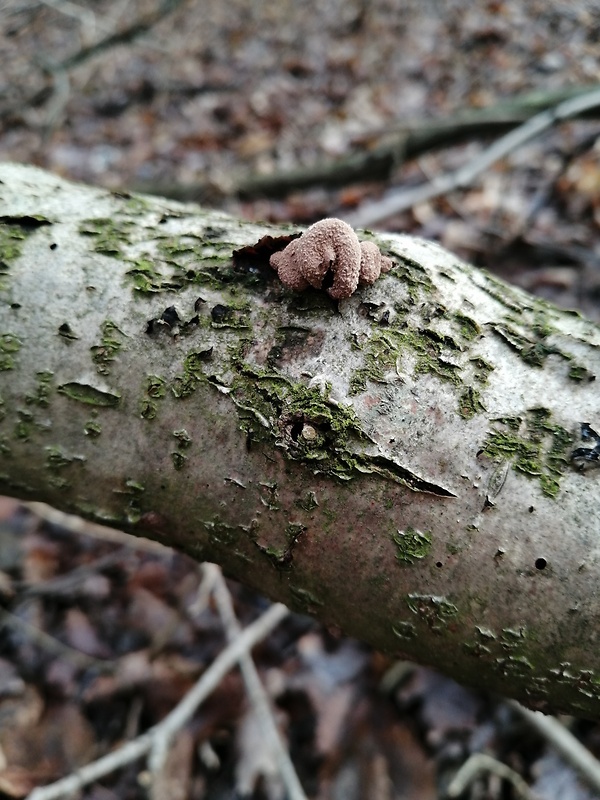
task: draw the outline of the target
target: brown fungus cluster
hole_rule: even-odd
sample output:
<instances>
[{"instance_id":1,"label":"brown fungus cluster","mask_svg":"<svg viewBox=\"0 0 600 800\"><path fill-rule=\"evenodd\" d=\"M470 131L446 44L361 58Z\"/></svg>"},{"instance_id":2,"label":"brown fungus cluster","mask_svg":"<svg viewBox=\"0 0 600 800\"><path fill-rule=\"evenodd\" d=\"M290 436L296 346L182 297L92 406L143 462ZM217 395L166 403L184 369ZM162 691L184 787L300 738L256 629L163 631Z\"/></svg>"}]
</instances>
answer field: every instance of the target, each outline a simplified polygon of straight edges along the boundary
<instances>
[{"instance_id":1,"label":"brown fungus cluster","mask_svg":"<svg viewBox=\"0 0 600 800\"><path fill-rule=\"evenodd\" d=\"M289 243L284 250L271 255L270 264L277 272L282 283L289 289L302 290L309 287L324 288L333 299L349 298L360 284L373 284L381 272L388 272L392 265L392 260L384 256L373 242L360 242L354 230L344 221L334 218L327 218L313 224L298 238Z\"/></svg>"}]
</instances>

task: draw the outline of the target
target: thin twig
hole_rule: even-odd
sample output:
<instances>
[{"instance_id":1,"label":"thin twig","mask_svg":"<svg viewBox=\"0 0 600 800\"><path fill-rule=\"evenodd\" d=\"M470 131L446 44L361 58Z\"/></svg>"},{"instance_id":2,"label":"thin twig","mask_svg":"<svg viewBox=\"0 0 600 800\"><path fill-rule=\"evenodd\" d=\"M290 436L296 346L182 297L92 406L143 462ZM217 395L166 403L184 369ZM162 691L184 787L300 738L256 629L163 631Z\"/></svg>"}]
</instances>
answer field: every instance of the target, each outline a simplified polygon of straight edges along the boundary
<instances>
[{"instance_id":1,"label":"thin twig","mask_svg":"<svg viewBox=\"0 0 600 800\"><path fill-rule=\"evenodd\" d=\"M475 753L467 759L454 776L447 789L447 795L451 798L458 797L483 773L492 773L502 779L510 782L513 786L517 795L525 800L537 800L537 795L533 793L523 778L514 770L491 756L481 753Z\"/></svg>"},{"instance_id":2,"label":"thin twig","mask_svg":"<svg viewBox=\"0 0 600 800\"><path fill-rule=\"evenodd\" d=\"M101 672L110 672L114 670L116 662L112 660L103 660L86 654L71 647L7 610L0 609L0 630L5 625L18 630L46 651L63 658L81 669L93 668Z\"/></svg>"},{"instance_id":3,"label":"thin twig","mask_svg":"<svg viewBox=\"0 0 600 800\"><path fill-rule=\"evenodd\" d=\"M63 70L67 70L79 65L94 56L118 45L129 43L136 39L178 8L184 0L163 0L159 7L155 10L137 20L129 26L120 31L109 34L94 44L83 48L73 55L68 57L54 67Z\"/></svg>"},{"instance_id":4,"label":"thin twig","mask_svg":"<svg viewBox=\"0 0 600 800\"><path fill-rule=\"evenodd\" d=\"M94 12L69 0L41 0L43 4L51 8L64 15L69 16L77 20L81 25L85 35L90 36L97 24L97 18Z\"/></svg>"},{"instance_id":5,"label":"thin twig","mask_svg":"<svg viewBox=\"0 0 600 800\"><path fill-rule=\"evenodd\" d=\"M468 187L476 177L497 161L505 157L558 122L563 121L600 106L600 88L590 92L565 101L554 107L540 113L499 139L475 158L455 172L443 174L426 184L402 191L395 191L385 196L382 200L366 204L356 212L344 218L353 226L368 226L379 222L416 205L457 189Z\"/></svg>"},{"instance_id":6,"label":"thin twig","mask_svg":"<svg viewBox=\"0 0 600 800\"><path fill-rule=\"evenodd\" d=\"M285 786L289 800L307 800L286 747L282 740L271 710L270 702L252 658L248 653L244 653L240 659L240 667L250 700L256 714L259 726L266 741L264 746L274 753L281 778ZM204 564L205 574L214 575L214 585L213 592L219 613L223 622L229 642L233 642L239 636L242 629L235 615L231 596L219 567L213 564Z\"/></svg>"},{"instance_id":7,"label":"thin twig","mask_svg":"<svg viewBox=\"0 0 600 800\"><path fill-rule=\"evenodd\" d=\"M600 763L591 753L571 732L554 717L545 715L541 712L529 710L516 701L508 700L508 705L524 718L530 725L554 747L563 759L571 765L594 791L600 794Z\"/></svg>"},{"instance_id":8,"label":"thin twig","mask_svg":"<svg viewBox=\"0 0 600 800\"><path fill-rule=\"evenodd\" d=\"M215 660L194 686L171 712L158 724L137 738L127 743L117 750L83 767L72 774L52 784L37 788L29 794L27 800L57 800L76 791L109 773L149 753L157 735L172 737L192 716L200 704L219 684L227 672L239 661L240 657L269 634L289 612L287 608L280 604L274 604L260 617L243 631Z\"/></svg>"},{"instance_id":9,"label":"thin twig","mask_svg":"<svg viewBox=\"0 0 600 800\"><path fill-rule=\"evenodd\" d=\"M68 71L59 68L55 70L51 70L52 78L52 92L49 100L47 104L46 116L43 133L43 141L47 142L62 120L63 115L71 94L71 81Z\"/></svg>"},{"instance_id":10,"label":"thin twig","mask_svg":"<svg viewBox=\"0 0 600 800\"><path fill-rule=\"evenodd\" d=\"M101 571L122 561L131 554L130 546L124 546L88 563L80 565L65 574L30 584L15 584L18 589L22 587L20 594L20 599L26 599L36 596L57 596L72 595L77 588L92 575L96 574Z\"/></svg>"}]
</instances>

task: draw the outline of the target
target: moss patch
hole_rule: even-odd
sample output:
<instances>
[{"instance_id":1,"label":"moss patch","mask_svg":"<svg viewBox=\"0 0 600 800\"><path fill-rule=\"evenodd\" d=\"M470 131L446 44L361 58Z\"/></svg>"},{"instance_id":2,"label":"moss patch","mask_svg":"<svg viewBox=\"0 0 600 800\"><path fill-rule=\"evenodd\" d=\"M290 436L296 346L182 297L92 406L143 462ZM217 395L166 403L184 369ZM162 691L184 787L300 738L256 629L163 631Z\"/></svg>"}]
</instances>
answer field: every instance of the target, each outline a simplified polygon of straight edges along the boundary
<instances>
[{"instance_id":1,"label":"moss patch","mask_svg":"<svg viewBox=\"0 0 600 800\"><path fill-rule=\"evenodd\" d=\"M385 382L385 373L398 370L398 364L403 354L408 353L415 357L415 374L432 374L455 385L460 384L460 366L454 360L454 354L462 349L452 336L440 333L432 328L417 331L396 319L393 324L382 331L374 330L371 336L364 341L356 337L351 340L352 348L362 350L364 357L363 366L355 370L351 376L349 390L351 395L366 391L368 381Z\"/></svg>"},{"instance_id":2,"label":"moss patch","mask_svg":"<svg viewBox=\"0 0 600 800\"><path fill-rule=\"evenodd\" d=\"M90 385L77 382L70 382L57 387L57 392L79 402L90 405L101 407L115 407L119 405L120 401L120 395L100 390Z\"/></svg>"},{"instance_id":3,"label":"moss patch","mask_svg":"<svg viewBox=\"0 0 600 800\"><path fill-rule=\"evenodd\" d=\"M141 417L149 420L154 419L157 415L159 403L158 401L163 399L166 395L167 391L167 383L162 377L154 375L147 375L145 385L145 395L140 401L139 409Z\"/></svg>"},{"instance_id":4,"label":"moss patch","mask_svg":"<svg viewBox=\"0 0 600 800\"><path fill-rule=\"evenodd\" d=\"M454 320L458 323L460 334L466 341L471 341L481 334L481 329L477 322L460 311L454 314Z\"/></svg>"},{"instance_id":5,"label":"moss patch","mask_svg":"<svg viewBox=\"0 0 600 800\"><path fill-rule=\"evenodd\" d=\"M52 390L51 384L53 373L49 371L45 371L36 373L37 381L37 386L35 392L26 395L25 400L27 404L35 404L42 407L48 407L50 398L51 388Z\"/></svg>"},{"instance_id":6,"label":"moss patch","mask_svg":"<svg viewBox=\"0 0 600 800\"><path fill-rule=\"evenodd\" d=\"M130 244L130 236L135 222L126 219L120 220L109 218L91 218L81 222L79 229L80 234L92 238L92 248L95 252L114 257L123 257L123 245Z\"/></svg>"},{"instance_id":7,"label":"moss patch","mask_svg":"<svg viewBox=\"0 0 600 800\"><path fill-rule=\"evenodd\" d=\"M310 387L302 383L293 381L277 372L265 370L243 361L243 346L233 349L231 363L236 375L227 392L235 405L249 443L265 441L276 447L287 458L307 464L312 470L346 481L363 474L377 474L416 491L424 491L443 496L453 496L447 490L423 480L392 460L381 455L371 455L364 451L372 443L363 430L352 408L329 400L330 387Z\"/></svg>"},{"instance_id":8,"label":"moss patch","mask_svg":"<svg viewBox=\"0 0 600 800\"><path fill-rule=\"evenodd\" d=\"M466 386L459 398L458 409L460 416L464 419L470 419L478 413L485 411L485 409L480 400L480 393L474 388L470 386Z\"/></svg>"},{"instance_id":9,"label":"moss patch","mask_svg":"<svg viewBox=\"0 0 600 800\"><path fill-rule=\"evenodd\" d=\"M105 375L110 374L110 366L119 351L123 348L124 344L123 340L125 336L120 330L116 324L110 320L106 320L101 327L101 331L102 335L100 343L91 347L92 360L96 366L98 373Z\"/></svg>"},{"instance_id":10,"label":"moss patch","mask_svg":"<svg viewBox=\"0 0 600 800\"><path fill-rule=\"evenodd\" d=\"M556 497L560 487L560 479L568 465L568 452L574 441L573 437L562 427L553 423L550 411L541 407L526 410L522 417L499 418L495 421L501 428L489 433L482 450L496 462L509 461L515 471L539 481L543 493L550 497Z\"/></svg>"},{"instance_id":11,"label":"moss patch","mask_svg":"<svg viewBox=\"0 0 600 800\"><path fill-rule=\"evenodd\" d=\"M5 333L0 335L0 371L7 371L13 369L15 366L15 355L21 348L21 342L13 333Z\"/></svg>"},{"instance_id":12,"label":"moss patch","mask_svg":"<svg viewBox=\"0 0 600 800\"><path fill-rule=\"evenodd\" d=\"M27 232L22 226L0 223L0 288L4 288L2 277L7 274L11 263L20 256L23 242L27 237Z\"/></svg>"},{"instance_id":13,"label":"moss patch","mask_svg":"<svg viewBox=\"0 0 600 800\"><path fill-rule=\"evenodd\" d=\"M440 633L446 629L450 620L454 617L458 615L458 608L444 596L428 595L424 594L410 593L407 598L407 604L410 611L416 615L430 627L434 631Z\"/></svg>"},{"instance_id":14,"label":"moss patch","mask_svg":"<svg viewBox=\"0 0 600 800\"><path fill-rule=\"evenodd\" d=\"M432 544L432 537L430 532L421 532L409 526L406 530L398 530L392 534L392 539L397 547L396 559L405 564L412 564L417 560L423 559L429 554Z\"/></svg>"},{"instance_id":15,"label":"moss patch","mask_svg":"<svg viewBox=\"0 0 600 800\"><path fill-rule=\"evenodd\" d=\"M93 439L98 438L102 432L102 428L100 424L95 420L88 420L85 425L84 429L85 435Z\"/></svg>"}]
</instances>

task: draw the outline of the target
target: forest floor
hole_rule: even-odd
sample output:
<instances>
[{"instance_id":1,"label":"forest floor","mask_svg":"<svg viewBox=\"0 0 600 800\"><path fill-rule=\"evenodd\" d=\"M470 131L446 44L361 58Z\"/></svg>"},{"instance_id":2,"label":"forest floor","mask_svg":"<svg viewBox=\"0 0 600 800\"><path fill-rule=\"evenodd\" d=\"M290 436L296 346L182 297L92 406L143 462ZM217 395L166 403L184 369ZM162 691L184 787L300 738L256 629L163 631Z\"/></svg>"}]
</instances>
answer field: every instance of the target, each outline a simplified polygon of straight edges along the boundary
<instances>
[{"instance_id":1,"label":"forest floor","mask_svg":"<svg viewBox=\"0 0 600 800\"><path fill-rule=\"evenodd\" d=\"M122 191L141 190L200 200L247 218L307 223L325 216L356 216L391 190L418 186L474 160L505 130L485 130L404 160L405 135L469 110L493 109L518 97L600 84L600 3L551 0L467 2L463 0L327 0L322 3L250 0L97 0L93 5L66 0L0 0L0 159L33 163L70 178ZM227 642L218 611L203 587L203 568L186 558L55 517L41 517L12 500L0 498L0 797L18 798L149 729L181 699ZM541 800L587 800L594 796L549 747L500 699L466 689L427 669L397 662L293 614L254 653L305 792L318 800L432 800L445 795L450 777L471 754L485 752L517 771ZM600 121L592 117L557 125L498 161L465 188L388 215L378 226L434 239L470 261L559 304L600 319ZM169 799L284 798L273 755L263 746L240 674L232 672L177 737L170 758ZM84 800L152 797L143 758L82 790ZM240 187L325 164L330 178L308 188L241 192ZM460 795L478 800L524 796L494 771L485 771ZM267 601L231 584L239 620L245 625L264 609ZM600 754L600 724L565 720L591 751ZM349 155L368 164L359 181L345 182L334 175ZM381 181L373 155L388 143L397 143L397 156Z\"/></svg>"}]
</instances>

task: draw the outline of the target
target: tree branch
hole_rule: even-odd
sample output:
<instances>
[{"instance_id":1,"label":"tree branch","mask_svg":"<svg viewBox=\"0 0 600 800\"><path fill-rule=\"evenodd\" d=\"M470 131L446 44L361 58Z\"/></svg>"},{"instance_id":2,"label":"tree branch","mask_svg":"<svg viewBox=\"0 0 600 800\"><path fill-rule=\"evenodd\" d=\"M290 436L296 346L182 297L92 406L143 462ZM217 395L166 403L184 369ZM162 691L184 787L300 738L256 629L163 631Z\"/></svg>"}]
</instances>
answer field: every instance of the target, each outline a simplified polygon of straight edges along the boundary
<instances>
[{"instance_id":1,"label":"tree branch","mask_svg":"<svg viewBox=\"0 0 600 800\"><path fill-rule=\"evenodd\" d=\"M383 649L434 665L460 680L516 697L537 708L553 707L592 717L600 711L600 653L596 645L600 509L597 466L600 446L596 375L600 374L600 329L573 313L564 312L463 263L434 244L396 235L380 235L375 241L394 264L388 274L339 303L317 289L295 294L285 289L258 249L232 254L277 230L161 199L124 196L69 183L35 168L4 164L0 172L0 488L7 494L34 500L180 548L197 559L218 562L227 573L287 604Z\"/></svg>"}]
</instances>

